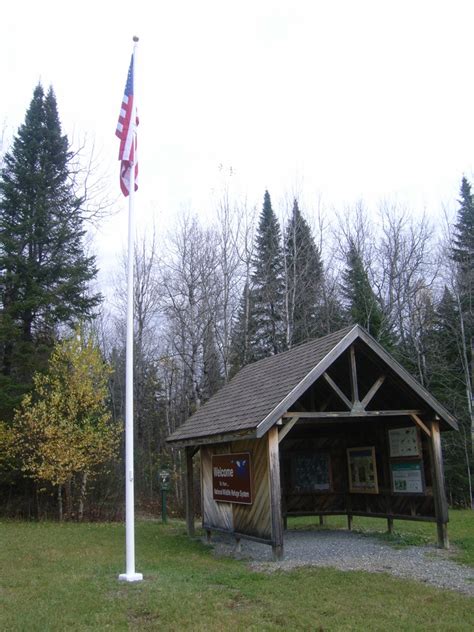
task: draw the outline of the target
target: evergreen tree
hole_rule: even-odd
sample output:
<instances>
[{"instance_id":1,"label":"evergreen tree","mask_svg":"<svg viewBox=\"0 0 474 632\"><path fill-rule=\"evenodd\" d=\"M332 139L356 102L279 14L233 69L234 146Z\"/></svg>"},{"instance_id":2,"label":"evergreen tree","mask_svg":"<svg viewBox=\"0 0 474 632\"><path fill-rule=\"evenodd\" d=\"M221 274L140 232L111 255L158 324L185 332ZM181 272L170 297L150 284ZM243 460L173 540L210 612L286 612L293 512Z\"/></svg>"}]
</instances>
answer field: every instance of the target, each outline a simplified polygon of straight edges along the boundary
<instances>
[{"instance_id":1,"label":"evergreen tree","mask_svg":"<svg viewBox=\"0 0 474 632\"><path fill-rule=\"evenodd\" d=\"M233 328L232 334L230 358L231 365L230 374L231 377L237 373L242 367L249 363L250 353L250 341L254 336L254 332L250 330L250 325L254 323L254 319L250 319L251 307L250 302L251 296L249 284L245 283L240 302L236 321Z\"/></svg>"},{"instance_id":2,"label":"evergreen tree","mask_svg":"<svg viewBox=\"0 0 474 632\"><path fill-rule=\"evenodd\" d=\"M443 443L445 462L445 472L447 489L452 505L469 505L472 485L471 479L470 446L470 420L466 402L466 392L462 354L462 343L459 326L460 319L458 302L449 289L445 288L442 298L436 309L433 329L430 336L431 340L428 362L430 369L429 389L440 401L445 402L459 423L460 431L455 433L444 433Z\"/></svg>"},{"instance_id":3,"label":"evergreen tree","mask_svg":"<svg viewBox=\"0 0 474 632\"><path fill-rule=\"evenodd\" d=\"M350 237L348 251L346 255L346 268L342 275L343 282L342 289L342 293L347 301L347 318L349 322L359 324L365 328L372 336L384 344L388 342L387 337L383 328L383 313L379 303L371 287L366 269L360 253L354 240Z\"/></svg>"},{"instance_id":4,"label":"evergreen tree","mask_svg":"<svg viewBox=\"0 0 474 632\"><path fill-rule=\"evenodd\" d=\"M474 198L471 190L471 186L467 179L463 176L461 185L458 214L453 233L453 242L451 255L456 267L456 291L458 303L458 318L461 364L463 369L467 408L470 420L470 437L469 456L472 463L474 448L474 425L473 386L474 378L472 372L472 366L474 351ZM474 509L474 495L471 502Z\"/></svg>"},{"instance_id":5,"label":"evergreen tree","mask_svg":"<svg viewBox=\"0 0 474 632\"><path fill-rule=\"evenodd\" d=\"M270 196L267 190L264 196L264 202L259 222L256 239L256 254L253 261L252 286L250 292L250 312L248 329L251 334L249 352L249 361L257 360L282 351L285 347L284 316L284 282L280 227L276 216L272 208Z\"/></svg>"},{"instance_id":6,"label":"evergreen tree","mask_svg":"<svg viewBox=\"0 0 474 632\"><path fill-rule=\"evenodd\" d=\"M13 142L11 151L5 155L3 168L0 177L0 371L3 389L3 400L0 404L0 414L6 414L18 400L18 396L30 385L33 370L44 367L54 340L55 330L60 324L71 324L78 319L89 316L100 300L99 295L88 295L88 283L96 274L94 258L85 256L83 246L84 229L81 209L82 199L75 194L70 171L72 156L69 150L67 137L62 134L54 91L50 88L46 95L39 84L35 89L25 120Z\"/></svg>"},{"instance_id":7,"label":"evergreen tree","mask_svg":"<svg viewBox=\"0 0 474 632\"><path fill-rule=\"evenodd\" d=\"M312 337L316 337L325 333L322 324L321 310L323 270L320 254L312 236L310 228L300 211L297 200L295 198L292 215L286 229L285 244L286 267L287 341L288 348Z\"/></svg>"},{"instance_id":8,"label":"evergreen tree","mask_svg":"<svg viewBox=\"0 0 474 632\"><path fill-rule=\"evenodd\" d=\"M470 366L474 333L474 200L471 190L471 185L464 176L461 185L458 215L453 232L453 240L451 256L455 264L455 284L459 307L458 313L461 332L464 344L465 365L466 373L471 372L466 368Z\"/></svg>"},{"instance_id":9,"label":"evergreen tree","mask_svg":"<svg viewBox=\"0 0 474 632\"><path fill-rule=\"evenodd\" d=\"M463 311L472 314L473 308L474 256L474 199L471 190L471 186L467 179L463 177L461 185L459 205L457 220L454 228L453 235L452 257L457 266L457 280L462 302Z\"/></svg>"}]
</instances>

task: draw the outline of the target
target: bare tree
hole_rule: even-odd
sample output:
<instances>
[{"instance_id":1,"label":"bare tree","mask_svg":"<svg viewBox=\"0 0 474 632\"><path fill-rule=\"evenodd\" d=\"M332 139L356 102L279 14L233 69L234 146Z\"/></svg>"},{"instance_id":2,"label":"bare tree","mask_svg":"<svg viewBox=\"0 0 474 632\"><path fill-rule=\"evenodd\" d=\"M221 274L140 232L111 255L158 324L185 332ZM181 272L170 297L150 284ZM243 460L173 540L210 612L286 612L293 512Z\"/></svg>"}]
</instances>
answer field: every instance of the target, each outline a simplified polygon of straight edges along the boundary
<instances>
[{"instance_id":1,"label":"bare tree","mask_svg":"<svg viewBox=\"0 0 474 632\"><path fill-rule=\"evenodd\" d=\"M225 190L219 203L217 211L216 236L216 244L217 248L216 257L217 262L215 279L217 292L214 298L214 304L217 309L214 320L214 333L222 363L223 380L227 382L230 374L232 333L234 322L236 321L242 285L242 278L249 278L250 272L250 259L246 252L248 248L248 234L249 228L247 223L248 215L246 208L231 207L228 191Z\"/></svg>"},{"instance_id":2,"label":"bare tree","mask_svg":"<svg viewBox=\"0 0 474 632\"><path fill-rule=\"evenodd\" d=\"M216 233L211 229L203 229L196 218L188 215L182 215L175 230L169 241L163 266L164 312L167 317L167 338L174 357L179 358L182 367L184 383L183 387L189 399L189 411L200 406L202 398L200 385L203 343L207 328L213 323L216 298L215 283L217 266L216 247Z\"/></svg>"}]
</instances>

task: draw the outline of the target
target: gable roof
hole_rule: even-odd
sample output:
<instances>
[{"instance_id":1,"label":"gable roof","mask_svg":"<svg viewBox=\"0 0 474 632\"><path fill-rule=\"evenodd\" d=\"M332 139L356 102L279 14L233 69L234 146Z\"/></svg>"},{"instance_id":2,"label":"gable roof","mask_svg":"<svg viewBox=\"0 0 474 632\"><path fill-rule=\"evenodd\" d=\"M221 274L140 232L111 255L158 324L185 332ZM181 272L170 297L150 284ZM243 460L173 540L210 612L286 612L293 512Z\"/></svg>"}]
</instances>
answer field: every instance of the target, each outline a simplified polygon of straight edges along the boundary
<instances>
[{"instance_id":1,"label":"gable roof","mask_svg":"<svg viewBox=\"0 0 474 632\"><path fill-rule=\"evenodd\" d=\"M253 432L256 437L261 437L273 426L290 407L331 365L341 355L357 340L361 340L386 364L450 427L457 429L457 423L453 416L425 389L360 326L356 325L347 327L318 339L300 345L280 354L268 357L245 367L167 439L169 443L189 442L219 435Z\"/></svg>"}]
</instances>

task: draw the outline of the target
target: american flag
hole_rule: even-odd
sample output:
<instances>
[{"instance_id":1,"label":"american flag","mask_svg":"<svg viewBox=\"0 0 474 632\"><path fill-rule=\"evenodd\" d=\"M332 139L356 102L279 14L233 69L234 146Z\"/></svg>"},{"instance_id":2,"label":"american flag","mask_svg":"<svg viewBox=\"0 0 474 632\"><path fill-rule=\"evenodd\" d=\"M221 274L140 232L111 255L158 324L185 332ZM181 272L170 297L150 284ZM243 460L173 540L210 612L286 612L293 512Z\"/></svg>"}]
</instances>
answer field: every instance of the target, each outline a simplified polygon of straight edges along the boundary
<instances>
[{"instance_id":1,"label":"american flag","mask_svg":"<svg viewBox=\"0 0 474 632\"><path fill-rule=\"evenodd\" d=\"M116 131L116 136L120 139L119 160L121 161L120 174L120 185L124 196L128 196L130 192L130 178L132 165L135 165L135 192L137 189L138 163L136 153L137 145L136 128L139 122L135 112L135 123L133 123L132 118L134 110L134 79L133 74L134 60L132 55L129 70Z\"/></svg>"}]
</instances>

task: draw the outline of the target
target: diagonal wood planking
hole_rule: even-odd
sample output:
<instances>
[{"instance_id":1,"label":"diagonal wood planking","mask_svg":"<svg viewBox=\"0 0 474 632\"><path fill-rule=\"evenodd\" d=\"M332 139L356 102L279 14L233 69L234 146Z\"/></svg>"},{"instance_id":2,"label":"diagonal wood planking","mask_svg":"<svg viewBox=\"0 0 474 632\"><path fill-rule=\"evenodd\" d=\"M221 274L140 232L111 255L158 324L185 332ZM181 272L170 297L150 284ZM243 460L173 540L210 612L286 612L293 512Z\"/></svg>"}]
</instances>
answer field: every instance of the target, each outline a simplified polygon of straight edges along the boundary
<instances>
[{"instance_id":1,"label":"diagonal wood planking","mask_svg":"<svg viewBox=\"0 0 474 632\"><path fill-rule=\"evenodd\" d=\"M216 502L213 498L212 454L228 454L230 451L228 443L227 445L209 446L205 446L201 448L201 469L202 503L203 527L213 527L231 532L234 530L233 523L232 503Z\"/></svg>"},{"instance_id":2,"label":"diagonal wood planking","mask_svg":"<svg viewBox=\"0 0 474 632\"><path fill-rule=\"evenodd\" d=\"M253 490L253 502L250 506L234 504L233 508L234 528L235 532L269 540L272 536L271 523L268 451L268 438L266 434L262 439L234 442L231 448L232 452L251 452L251 459Z\"/></svg>"}]
</instances>

